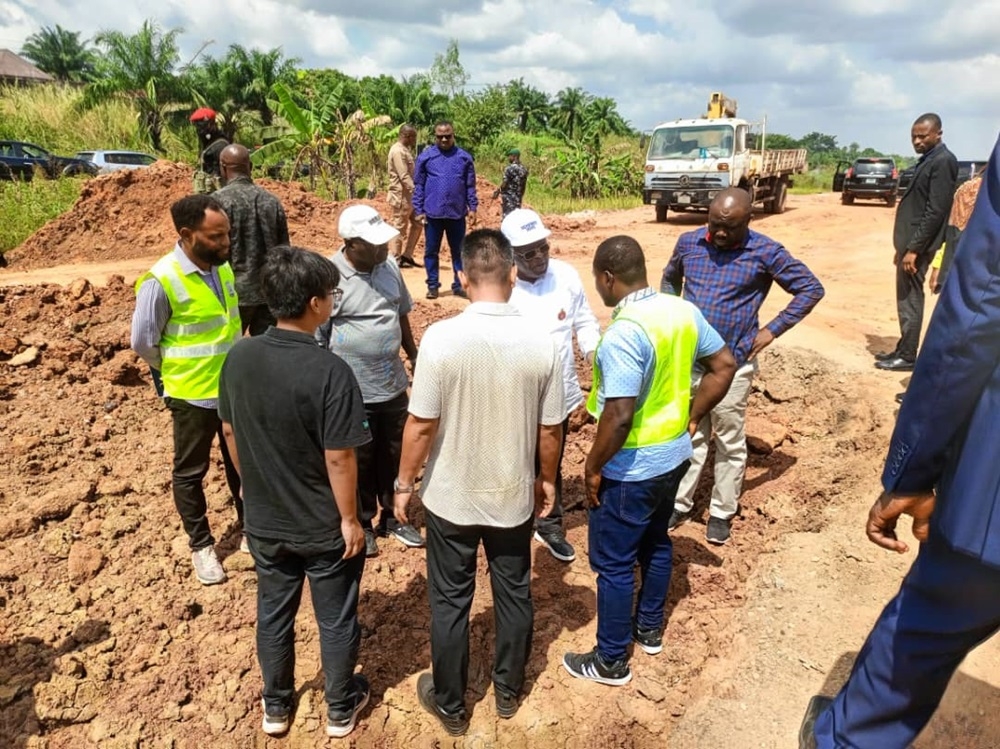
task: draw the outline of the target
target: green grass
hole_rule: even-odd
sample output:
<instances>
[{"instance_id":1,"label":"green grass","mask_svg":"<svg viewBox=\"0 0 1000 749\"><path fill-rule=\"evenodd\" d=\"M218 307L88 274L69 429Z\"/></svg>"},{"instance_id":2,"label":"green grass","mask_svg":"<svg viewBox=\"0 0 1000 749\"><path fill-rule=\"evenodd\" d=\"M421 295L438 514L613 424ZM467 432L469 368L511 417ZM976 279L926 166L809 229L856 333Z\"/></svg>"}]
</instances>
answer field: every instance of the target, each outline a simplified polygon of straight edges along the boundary
<instances>
[{"instance_id":1,"label":"green grass","mask_svg":"<svg viewBox=\"0 0 1000 749\"><path fill-rule=\"evenodd\" d=\"M794 186L788 191L792 194L813 194L831 192L835 167L831 165L812 169L805 173L793 176Z\"/></svg>"},{"instance_id":2,"label":"green grass","mask_svg":"<svg viewBox=\"0 0 1000 749\"><path fill-rule=\"evenodd\" d=\"M29 182L13 181L0 181L0 216L4 217L0 224L0 254L18 246L41 226L70 208L79 196L83 181L76 178L63 178L52 180L38 178Z\"/></svg>"}]
</instances>

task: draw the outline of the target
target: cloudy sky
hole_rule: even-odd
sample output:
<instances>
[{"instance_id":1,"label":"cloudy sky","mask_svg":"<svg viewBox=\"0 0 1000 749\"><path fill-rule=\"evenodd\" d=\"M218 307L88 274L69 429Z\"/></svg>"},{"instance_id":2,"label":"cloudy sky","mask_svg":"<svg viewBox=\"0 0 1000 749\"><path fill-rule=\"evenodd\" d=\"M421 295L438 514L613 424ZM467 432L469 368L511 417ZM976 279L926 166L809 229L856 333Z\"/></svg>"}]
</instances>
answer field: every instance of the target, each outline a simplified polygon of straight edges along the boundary
<instances>
[{"instance_id":1,"label":"cloudy sky","mask_svg":"<svg viewBox=\"0 0 1000 749\"><path fill-rule=\"evenodd\" d=\"M910 154L909 125L923 111L938 111L944 120L945 140L960 159L988 156L1000 126L1000 2L993 0L834 0L433 0L132 0L0 0L0 46L18 51L26 37L43 26L60 25L88 37L105 28L132 32L148 17L167 28L182 27L181 46L186 57L211 40L206 52L220 57L231 42L268 49L277 46L309 67L334 67L353 75L379 74L406 75L426 70L451 37L458 40L471 88L520 77L552 94L570 85L616 99L623 115L638 129L648 129L661 120L700 115L710 92L719 89L740 102L740 115L755 121L766 115L769 130L797 136L813 131L835 134L842 145L853 142L891 152Z\"/></svg>"}]
</instances>

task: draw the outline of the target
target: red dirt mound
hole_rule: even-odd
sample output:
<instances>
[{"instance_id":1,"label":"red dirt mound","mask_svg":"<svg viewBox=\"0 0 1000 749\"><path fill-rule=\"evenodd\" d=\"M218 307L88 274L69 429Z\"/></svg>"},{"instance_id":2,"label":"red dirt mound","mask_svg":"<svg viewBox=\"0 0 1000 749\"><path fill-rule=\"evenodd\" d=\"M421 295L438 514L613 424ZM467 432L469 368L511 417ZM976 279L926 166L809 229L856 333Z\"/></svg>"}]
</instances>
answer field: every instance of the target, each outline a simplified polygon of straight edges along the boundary
<instances>
[{"instance_id":1,"label":"red dirt mound","mask_svg":"<svg viewBox=\"0 0 1000 749\"><path fill-rule=\"evenodd\" d=\"M153 256L165 252L177 238L167 209L169 205L191 191L193 170L185 164L160 161L145 170L123 171L90 180L85 184L78 200L71 209L39 229L20 246L4 255L13 269L22 270L79 262L109 261ZM340 244L337 232L337 220L344 207L359 202L373 205L387 219L392 213L383 193L373 200L333 202L307 191L302 184L260 179L257 183L277 196L285 207L292 243L325 253L334 251ZM480 225L498 227L501 219L500 201L489 199L496 186L481 177L476 185L481 202Z\"/></svg>"}]
</instances>

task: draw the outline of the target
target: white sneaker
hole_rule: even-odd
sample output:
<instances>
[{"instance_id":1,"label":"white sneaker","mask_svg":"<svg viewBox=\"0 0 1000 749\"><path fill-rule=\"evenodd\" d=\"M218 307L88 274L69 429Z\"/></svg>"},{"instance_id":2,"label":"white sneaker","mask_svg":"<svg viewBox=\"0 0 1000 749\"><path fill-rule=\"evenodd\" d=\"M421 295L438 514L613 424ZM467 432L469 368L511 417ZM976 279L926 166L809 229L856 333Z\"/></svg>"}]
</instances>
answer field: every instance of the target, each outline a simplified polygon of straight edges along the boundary
<instances>
[{"instance_id":1,"label":"white sneaker","mask_svg":"<svg viewBox=\"0 0 1000 749\"><path fill-rule=\"evenodd\" d=\"M245 534L241 535L241 540L239 550L244 553L250 553L247 538Z\"/></svg>"},{"instance_id":2,"label":"white sneaker","mask_svg":"<svg viewBox=\"0 0 1000 749\"><path fill-rule=\"evenodd\" d=\"M227 579L226 574L219 561L213 546L208 546L192 552L192 561L198 580L205 585L212 585L222 583Z\"/></svg>"}]
</instances>

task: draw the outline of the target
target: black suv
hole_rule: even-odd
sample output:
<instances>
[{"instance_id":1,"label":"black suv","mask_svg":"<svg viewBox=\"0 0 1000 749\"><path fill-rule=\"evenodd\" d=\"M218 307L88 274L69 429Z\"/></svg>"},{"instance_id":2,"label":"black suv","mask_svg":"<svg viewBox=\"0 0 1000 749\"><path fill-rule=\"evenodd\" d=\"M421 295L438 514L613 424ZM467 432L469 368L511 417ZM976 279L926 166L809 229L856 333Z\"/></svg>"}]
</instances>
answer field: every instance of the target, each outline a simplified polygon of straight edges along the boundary
<instances>
[{"instance_id":1,"label":"black suv","mask_svg":"<svg viewBox=\"0 0 1000 749\"><path fill-rule=\"evenodd\" d=\"M987 163L986 159L977 161L961 160L958 161L958 171L956 183L956 187L969 180L984 169ZM916 166L914 165L903 170L899 175L898 194L901 197L908 188L911 182Z\"/></svg>"},{"instance_id":2,"label":"black suv","mask_svg":"<svg viewBox=\"0 0 1000 749\"><path fill-rule=\"evenodd\" d=\"M55 155L43 148L32 143L9 140L0 140L0 179L13 180L13 179L30 180L38 168L46 177L53 178L61 176L88 175L92 176L98 174L98 167L91 162L83 159Z\"/></svg>"},{"instance_id":3,"label":"black suv","mask_svg":"<svg viewBox=\"0 0 1000 749\"><path fill-rule=\"evenodd\" d=\"M894 159L886 157L867 157L856 159L845 172L840 169L846 162L839 162L834 176L833 191L842 193L842 204L852 205L855 198L884 200L890 208L896 204L899 175Z\"/></svg>"}]
</instances>

